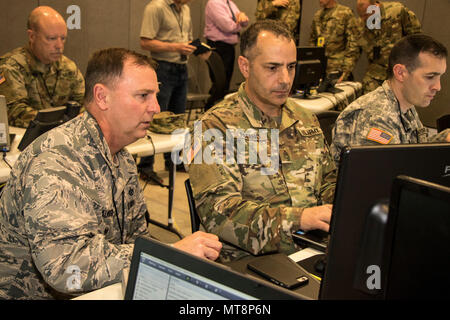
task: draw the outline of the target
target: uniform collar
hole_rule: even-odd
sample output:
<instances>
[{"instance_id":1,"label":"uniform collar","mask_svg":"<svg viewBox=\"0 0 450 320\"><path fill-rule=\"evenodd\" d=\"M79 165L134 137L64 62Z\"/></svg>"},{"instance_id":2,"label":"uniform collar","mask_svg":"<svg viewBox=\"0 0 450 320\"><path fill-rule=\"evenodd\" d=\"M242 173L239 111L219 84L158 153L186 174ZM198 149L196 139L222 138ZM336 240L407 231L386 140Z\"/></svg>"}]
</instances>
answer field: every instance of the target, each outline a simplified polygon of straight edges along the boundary
<instances>
[{"instance_id":1,"label":"uniform collar","mask_svg":"<svg viewBox=\"0 0 450 320\"><path fill-rule=\"evenodd\" d=\"M250 99L247 94L245 90L245 82L241 84L239 89L238 94L240 98L240 104L243 111L246 116L252 127L257 128L278 128L280 132L298 122L294 118L294 110L295 104L288 99L285 104L282 105L281 110L281 124L279 128L275 120L270 117L262 112Z\"/></svg>"},{"instance_id":2,"label":"uniform collar","mask_svg":"<svg viewBox=\"0 0 450 320\"><path fill-rule=\"evenodd\" d=\"M119 163L118 159L125 151L122 149L117 153L114 159L112 155L108 144L98 123L94 117L87 111L83 115L83 121L85 124L86 128L90 135L92 139L93 143L100 152L109 166L111 167L118 167Z\"/></svg>"},{"instance_id":3,"label":"uniform collar","mask_svg":"<svg viewBox=\"0 0 450 320\"><path fill-rule=\"evenodd\" d=\"M60 71L60 63L61 59L48 65L42 63L34 54L28 44L25 48L25 52L27 57L28 63L32 72L38 72L43 74L47 74L51 71L55 72Z\"/></svg>"},{"instance_id":4,"label":"uniform collar","mask_svg":"<svg viewBox=\"0 0 450 320\"><path fill-rule=\"evenodd\" d=\"M389 106L390 105L394 106L395 110L394 111L398 112L399 116L401 117L402 121L405 131L408 131L412 129L412 123L416 117L416 114L415 116L416 111L414 106L410 108L405 112L401 111L399 102L394 93L388 81L386 80L385 80L382 85L383 88L385 92L386 96L390 102Z\"/></svg>"}]
</instances>

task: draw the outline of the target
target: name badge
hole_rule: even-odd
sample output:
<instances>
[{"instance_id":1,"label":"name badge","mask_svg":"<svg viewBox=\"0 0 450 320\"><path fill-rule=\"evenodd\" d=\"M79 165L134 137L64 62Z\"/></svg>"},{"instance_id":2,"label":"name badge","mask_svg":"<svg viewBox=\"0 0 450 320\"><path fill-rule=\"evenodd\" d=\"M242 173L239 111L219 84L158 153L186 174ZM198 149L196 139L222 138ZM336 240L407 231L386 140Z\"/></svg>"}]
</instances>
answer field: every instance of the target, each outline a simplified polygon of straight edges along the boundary
<instances>
[{"instance_id":1,"label":"name badge","mask_svg":"<svg viewBox=\"0 0 450 320\"><path fill-rule=\"evenodd\" d=\"M304 136L312 136L317 135L321 133L321 129L317 127L311 127L313 128L299 129L300 133Z\"/></svg>"}]
</instances>

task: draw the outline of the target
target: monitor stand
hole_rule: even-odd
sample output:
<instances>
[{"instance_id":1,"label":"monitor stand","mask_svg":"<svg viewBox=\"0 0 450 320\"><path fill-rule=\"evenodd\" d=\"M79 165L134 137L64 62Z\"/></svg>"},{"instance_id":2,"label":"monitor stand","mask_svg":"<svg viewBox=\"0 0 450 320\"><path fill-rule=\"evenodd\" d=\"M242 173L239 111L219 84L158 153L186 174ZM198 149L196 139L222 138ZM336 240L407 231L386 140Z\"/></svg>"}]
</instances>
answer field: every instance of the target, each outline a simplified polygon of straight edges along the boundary
<instances>
[{"instance_id":1,"label":"monitor stand","mask_svg":"<svg viewBox=\"0 0 450 320\"><path fill-rule=\"evenodd\" d=\"M309 100L316 99L320 98L320 96L316 95L312 95L308 86L304 91L303 89L303 93L295 93L292 95L290 96L293 98ZM294 91L297 92L299 91Z\"/></svg>"}]
</instances>

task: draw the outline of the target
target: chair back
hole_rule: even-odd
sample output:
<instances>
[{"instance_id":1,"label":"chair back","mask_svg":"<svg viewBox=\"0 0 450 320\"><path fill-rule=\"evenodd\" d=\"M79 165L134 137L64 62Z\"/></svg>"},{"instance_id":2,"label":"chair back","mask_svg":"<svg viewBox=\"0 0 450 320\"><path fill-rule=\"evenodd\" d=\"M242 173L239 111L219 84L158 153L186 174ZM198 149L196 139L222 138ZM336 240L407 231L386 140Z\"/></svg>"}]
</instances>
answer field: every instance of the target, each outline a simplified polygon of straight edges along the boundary
<instances>
[{"instance_id":1,"label":"chair back","mask_svg":"<svg viewBox=\"0 0 450 320\"><path fill-rule=\"evenodd\" d=\"M193 233L199 230L200 224L200 219L195 206L195 202L192 190L189 179L186 179L184 185L185 183L185 187L189 206L191 222L191 227L192 233Z\"/></svg>"},{"instance_id":2,"label":"chair back","mask_svg":"<svg viewBox=\"0 0 450 320\"><path fill-rule=\"evenodd\" d=\"M448 115L444 115L437 119L437 132L440 132L448 128L450 128L450 114L446 114Z\"/></svg>"},{"instance_id":3,"label":"chair back","mask_svg":"<svg viewBox=\"0 0 450 320\"><path fill-rule=\"evenodd\" d=\"M318 119L328 145L330 145L332 141L332 131L337 118L341 112L337 111L329 110L330 111L325 111L317 113L316 115Z\"/></svg>"},{"instance_id":4,"label":"chair back","mask_svg":"<svg viewBox=\"0 0 450 320\"><path fill-rule=\"evenodd\" d=\"M209 71L210 79L215 85L211 89L213 90L210 92L211 96L209 100L208 99L208 104L213 105L218 102L221 101L228 92L226 80L226 76L225 67L222 59L220 55L216 52L212 50L210 58L206 60Z\"/></svg>"}]
</instances>

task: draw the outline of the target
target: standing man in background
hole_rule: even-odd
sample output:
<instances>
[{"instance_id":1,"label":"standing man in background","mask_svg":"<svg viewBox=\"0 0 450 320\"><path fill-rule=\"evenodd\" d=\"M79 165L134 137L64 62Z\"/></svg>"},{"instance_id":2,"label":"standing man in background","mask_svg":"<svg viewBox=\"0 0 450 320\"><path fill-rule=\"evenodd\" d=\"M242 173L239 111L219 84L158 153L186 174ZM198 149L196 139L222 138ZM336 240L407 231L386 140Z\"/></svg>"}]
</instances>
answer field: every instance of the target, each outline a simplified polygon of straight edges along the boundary
<instances>
[{"instance_id":1,"label":"standing man in background","mask_svg":"<svg viewBox=\"0 0 450 320\"><path fill-rule=\"evenodd\" d=\"M348 79L352 72L359 54L359 49L357 45L358 33L357 22L352 10L348 7L340 4L335 0L319 0L321 9L315 13L311 27L310 42L310 46L324 46L327 59L327 74L336 71L342 72L338 82Z\"/></svg>"},{"instance_id":2,"label":"standing man in background","mask_svg":"<svg viewBox=\"0 0 450 320\"><path fill-rule=\"evenodd\" d=\"M193 39L191 16L188 4L191 0L152 0L147 5L144 12L141 28L140 41L141 48L150 52L153 59L157 61L158 65L156 72L160 84L158 96L158 102L162 111L170 111L176 114L181 114L185 112L186 100L188 85L188 75L187 64L188 56L193 53L196 47L189 44ZM154 156L149 157L143 157L138 165L138 169L143 177L162 182L162 180L153 170ZM170 164L170 153L164 154L166 169Z\"/></svg>"},{"instance_id":3,"label":"standing man in background","mask_svg":"<svg viewBox=\"0 0 450 320\"><path fill-rule=\"evenodd\" d=\"M69 101L75 101L82 105L84 94L84 80L82 74L73 61L63 55L64 47L67 36L67 29L65 21L58 12L48 6L41 6L33 9L28 18L27 25L28 45L14 50L0 57L0 95L4 95L7 100L9 124L14 126L26 128L37 114L38 110L65 105Z\"/></svg>"},{"instance_id":4,"label":"standing man in background","mask_svg":"<svg viewBox=\"0 0 450 320\"><path fill-rule=\"evenodd\" d=\"M235 59L235 46L239 40L239 33L242 28L248 25L249 19L245 13L240 11L234 2L230 0L209 0L206 5L205 12L205 22L204 35L207 40L207 44L215 48L216 52L220 55L224 64L226 75L226 83L225 87L228 91L233 72ZM215 101L208 102L206 107L211 107ZM214 87L210 90L214 93Z\"/></svg>"},{"instance_id":5,"label":"standing man in background","mask_svg":"<svg viewBox=\"0 0 450 320\"><path fill-rule=\"evenodd\" d=\"M360 18L359 24L361 36L359 40L359 46L366 52L369 64L365 75L362 82L364 93L365 94L374 90L384 82L387 78L388 61L389 55L395 43L403 37L409 35L421 32L421 23L413 12L399 2L384 2L372 0L357 0L357 11ZM378 13L367 13L369 6L377 6L381 19L378 26L372 16Z\"/></svg>"},{"instance_id":6,"label":"standing man in background","mask_svg":"<svg viewBox=\"0 0 450 320\"><path fill-rule=\"evenodd\" d=\"M300 11L301 6L300 4L300 0L258 0L257 6L257 10L255 14L257 20L261 20L268 19L278 20L286 24L286 25L294 37L295 43L297 44L299 40Z\"/></svg>"}]
</instances>

